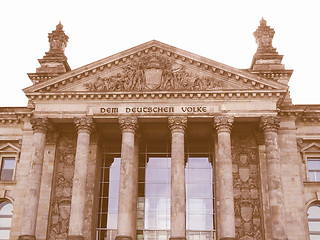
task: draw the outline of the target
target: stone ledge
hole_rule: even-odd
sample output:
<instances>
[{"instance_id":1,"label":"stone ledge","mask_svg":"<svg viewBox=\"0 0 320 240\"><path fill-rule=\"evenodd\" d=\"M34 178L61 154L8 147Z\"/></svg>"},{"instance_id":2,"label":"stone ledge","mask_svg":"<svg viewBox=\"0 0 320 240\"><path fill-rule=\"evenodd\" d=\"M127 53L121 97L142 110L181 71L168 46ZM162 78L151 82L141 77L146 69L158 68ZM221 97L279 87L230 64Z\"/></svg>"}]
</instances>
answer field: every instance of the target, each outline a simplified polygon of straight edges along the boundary
<instances>
[{"instance_id":1,"label":"stone ledge","mask_svg":"<svg viewBox=\"0 0 320 240\"><path fill-rule=\"evenodd\" d=\"M84 237L79 235L68 235L67 238L67 240L84 240Z\"/></svg>"},{"instance_id":2,"label":"stone ledge","mask_svg":"<svg viewBox=\"0 0 320 240\"><path fill-rule=\"evenodd\" d=\"M18 239L19 240L36 240L36 237L33 235L20 235Z\"/></svg>"},{"instance_id":3,"label":"stone ledge","mask_svg":"<svg viewBox=\"0 0 320 240\"><path fill-rule=\"evenodd\" d=\"M132 237L128 236L118 236L114 239L117 240L133 240Z\"/></svg>"}]
</instances>

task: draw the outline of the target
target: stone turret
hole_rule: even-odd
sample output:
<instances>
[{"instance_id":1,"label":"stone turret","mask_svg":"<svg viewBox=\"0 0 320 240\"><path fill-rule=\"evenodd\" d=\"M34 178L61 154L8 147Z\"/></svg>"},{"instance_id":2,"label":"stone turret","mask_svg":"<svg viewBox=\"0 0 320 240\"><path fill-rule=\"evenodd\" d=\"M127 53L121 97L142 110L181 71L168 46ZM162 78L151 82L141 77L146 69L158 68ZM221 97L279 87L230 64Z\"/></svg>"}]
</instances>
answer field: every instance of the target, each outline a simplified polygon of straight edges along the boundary
<instances>
[{"instance_id":1,"label":"stone turret","mask_svg":"<svg viewBox=\"0 0 320 240\"><path fill-rule=\"evenodd\" d=\"M283 55L279 55L275 48L272 45L273 38L275 33L274 29L267 25L267 21L262 18L260 22L260 26L257 29L253 34L256 39L256 42L258 46L257 51L253 57L252 63L249 71L262 77L265 78L287 84L292 74L293 70L286 70L284 64L282 64Z\"/></svg>"},{"instance_id":2,"label":"stone turret","mask_svg":"<svg viewBox=\"0 0 320 240\"><path fill-rule=\"evenodd\" d=\"M36 73L28 73L29 77L34 84L40 82L53 78L71 70L69 65L67 61L67 58L64 53L65 48L66 48L69 37L65 34L63 28L63 26L60 21L55 30L48 34L48 37L50 45L49 51L45 53L45 56L41 59L38 60L41 66L36 69Z\"/></svg>"}]
</instances>

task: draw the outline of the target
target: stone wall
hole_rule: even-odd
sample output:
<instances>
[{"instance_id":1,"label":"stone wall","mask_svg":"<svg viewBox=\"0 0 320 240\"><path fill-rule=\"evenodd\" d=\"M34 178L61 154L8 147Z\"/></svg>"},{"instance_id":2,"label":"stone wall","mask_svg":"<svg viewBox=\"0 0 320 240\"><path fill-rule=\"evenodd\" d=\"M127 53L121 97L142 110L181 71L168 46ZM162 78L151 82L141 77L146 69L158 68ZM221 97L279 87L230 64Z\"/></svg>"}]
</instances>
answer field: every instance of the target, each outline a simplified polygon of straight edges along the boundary
<instances>
[{"instance_id":1,"label":"stone wall","mask_svg":"<svg viewBox=\"0 0 320 240\"><path fill-rule=\"evenodd\" d=\"M55 164L55 173L53 183L53 188L51 205L49 225L48 240L66 240L68 232L70 213L71 208L72 188L73 181L74 169L76 146L76 135L69 133L62 133L58 140L56 153Z\"/></svg>"},{"instance_id":2,"label":"stone wall","mask_svg":"<svg viewBox=\"0 0 320 240\"><path fill-rule=\"evenodd\" d=\"M233 170L234 192L235 216L236 238L240 240L258 240L263 239L263 235L262 228L263 224L262 219L261 202L260 175L258 155L258 147L252 131L249 130L245 132L237 132L232 135L232 154Z\"/></svg>"},{"instance_id":3,"label":"stone wall","mask_svg":"<svg viewBox=\"0 0 320 240\"><path fill-rule=\"evenodd\" d=\"M287 235L289 240L305 240L309 239L307 236L306 221L307 223L306 212L304 206L303 191L303 182L301 174L301 168L302 162L299 156L297 145L297 140L295 118L291 117L282 117L280 128L278 134L278 140L280 152L281 166L281 178L283 187L285 208Z\"/></svg>"}]
</instances>

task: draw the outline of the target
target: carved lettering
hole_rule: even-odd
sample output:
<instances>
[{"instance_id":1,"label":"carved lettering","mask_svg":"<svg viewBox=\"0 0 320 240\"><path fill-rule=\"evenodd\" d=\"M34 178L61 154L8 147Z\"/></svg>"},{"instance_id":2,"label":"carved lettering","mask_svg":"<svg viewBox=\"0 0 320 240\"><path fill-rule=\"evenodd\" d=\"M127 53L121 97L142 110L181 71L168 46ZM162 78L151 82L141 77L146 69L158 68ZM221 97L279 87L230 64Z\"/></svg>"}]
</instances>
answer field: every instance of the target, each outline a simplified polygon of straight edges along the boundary
<instances>
[{"instance_id":1,"label":"carved lettering","mask_svg":"<svg viewBox=\"0 0 320 240\"><path fill-rule=\"evenodd\" d=\"M203 113L207 112L207 108L205 107L201 107L197 106L199 107L181 107L182 112L195 113Z\"/></svg>"},{"instance_id":2,"label":"carved lettering","mask_svg":"<svg viewBox=\"0 0 320 240\"><path fill-rule=\"evenodd\" d=\"M120 109L116 108L105 108L101 107L100 109L100 113L118 113L118 110Z\"/></svg>"}]
</instances>

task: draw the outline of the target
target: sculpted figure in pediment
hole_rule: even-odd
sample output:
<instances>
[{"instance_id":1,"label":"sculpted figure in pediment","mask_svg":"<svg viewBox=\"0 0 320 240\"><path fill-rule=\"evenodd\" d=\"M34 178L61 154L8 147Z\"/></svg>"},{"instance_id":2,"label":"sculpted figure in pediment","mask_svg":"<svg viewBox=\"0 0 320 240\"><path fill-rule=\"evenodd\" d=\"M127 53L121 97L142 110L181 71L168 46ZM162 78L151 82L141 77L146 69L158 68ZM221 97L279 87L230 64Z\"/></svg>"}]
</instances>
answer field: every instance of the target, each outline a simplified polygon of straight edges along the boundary
<instances>
[{"instance_id":1,"label":"sculpted figure in pediment","mask_svg":"<svg viewBox=\"0 0 320 240\"><path fill-rule=\"evenodd\" d=\"M209 90L223 88L223 82L214 78L211 76L196 76L188 72L185 67L161 56L155 55L151 55L136 61L123 67L121 72L108 77L98 77L95 81L83 84L87 90L92 91L142 91L146 90L148 91L163 90L167 91L178 90Z\"/></svg>"}]
</instances>

